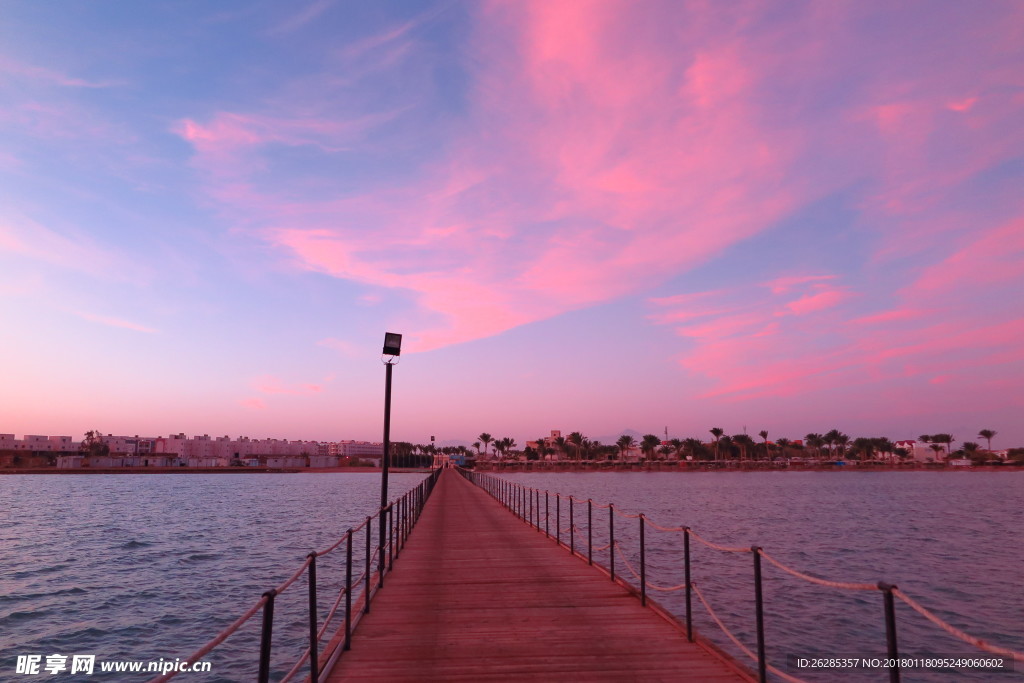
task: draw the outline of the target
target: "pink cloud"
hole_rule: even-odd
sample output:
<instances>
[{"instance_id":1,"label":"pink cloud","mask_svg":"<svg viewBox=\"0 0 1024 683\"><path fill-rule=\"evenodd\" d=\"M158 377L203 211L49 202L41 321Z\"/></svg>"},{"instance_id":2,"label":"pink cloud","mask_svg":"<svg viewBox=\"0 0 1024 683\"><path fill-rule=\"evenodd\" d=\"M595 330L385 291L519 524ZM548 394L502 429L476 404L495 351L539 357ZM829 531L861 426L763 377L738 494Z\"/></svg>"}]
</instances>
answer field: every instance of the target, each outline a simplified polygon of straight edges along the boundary
<instances>
[{"instance_id":1,"label":"pink cloud","mask_svg":"<svg viewBox=\"0 0 1024 683\"><path fill-rule=\"evenodd\" d=\"M806 295L785 305L786 308L795 315L802 315L834 307L849 297L848 293L842 290L836 289L833 289Z\"/></svg>"},{"instance_id":2,"label":"pink cloud","mask_svg":"<svg viewBox=\"0 0 1024 683\"><path fill-rule=\"evenodd\" d=\"M98 245L89 236L70 231L65 234L32 220L20 216L8 215L0 212L0 253L6 252L14 254L20 259L27 259L106 280L141 282L150 280L150 270L148 266L140 265L138 261L116 250Z\"/></svg>"},{"instance_id":3,"label":"pink cloud","mask_svg":"<svg viewBox=\"0 0 1024 683\"><path fill-rule=\"evenodd\" d=\"M359 349L352 343L344 340L333 338L326 338L316 342L316 345L319 346L332 349L346 356L359 356Z\"/></svg>"},{"instance_id":4,"label":"pink cloud","mask_svg":"<svg viewBox=\"0 0 1024 683\"><path fill-rule=\"evenodd\" d=\"M957 290L985 288L1024 281L1024 218L1017 218L1002 225L971 235L956 251L940 262L928 267L912 285L909 294L926 292L936 295Z\"/></svg>"},{"instance_id":5,"label":"pink cloud","mask_svg":"<svg viewBox=\"0 0 1024 683\"><path fill-rule=\"evenodd\" d=\"M108 316L102 316L84 312L75 312L75 315L89 321L109 326L151 334L159 333L156 329L121 319Z\"/></svg>"},{"instance_id":6,"label":"pink cloud","mask_svg":"<svg viewBox=\"0 0 1024 683\"><path fill-rule=\"evenodd\" d=\"M266 404L261 398L247 398L240 401L239 403L243 406L250 409L259 411L266 410Z\"/></svg>"},{"instance_id":7,"label":"pink cloud","mask_svg":"<svg viewBox=\"0 0 1024 683\"><path fill-rule=\"evenodd\" d=\"M651 317L657 324L673 324L673 306L687 317L709 313L700 323L676 328L691 344L678 359L684 369L711 380L703 395L733 400L812 393L842 385L854 393L858 386L886 383L898 378L951 389L960 375L976 378L958 394L975 390L988 378L1012 376L1024 381L1024 310L1016 293L1024 290L1024 268L1011 267L1022 260L1018 220L981 233L943 261L923 270L912 283L893 293L896 305L875 313L851 318L843 314L863 298L854 299L842 285L825 285L813 279L802 284L811 291L799 300L786 302L786 288L768 288L773 296L759 295L753 285L703 293L699 296L663 297L656 304L663 309ZM979 272L989 260L993 263L990 277Z\"/></svg>"},{"instance_id":8,"label":"pink cloud","mask_svg":"<svg viewBox=\"0 0 1024 683\"><path fill-rule=\"evenodd\" d=\"M947 103L947 108L953 111L960 112L968 112L978 101L978 97L970 97L965 99Z\"/></svg>"},{"instance_id":9,"label":"pink cloud","mask_svg":"<svg viewBox=\"0 0 1024 683\"><path fill-rule=\"evenodd\" d=\"M695 54L690 69L677 75L667 67L664 49L627 29L621 18L628 5L518 4L482 8L476 45L485 63L471 92L473 122L442 164L425 170L421 181L391 190L383 201L365 196L340 200L326 197L299 205L284 201L283 193L254 188L252 170L268 165L267 144L301 145L314 140L300 120L268 122L262 115L220 114L207 124L185 121L177 131L195 146L198 163L215 182L209 192L233 208L252 207L279 225L262 234L292 255L297 266L366 284L405 291L419 307L426 326L410 334L411 348L423 350L497 334L510 328L643 289L767 227L795 205L796 197L778 182L792 153L786 137L765 135L749 104L757 78L739 47ZM460 265L435 272L437 262ZM490 40L493 31L505 34L503 40ZM678 111L678 116L659 116L658 111ZM680 109L680 96L691 106Z\"/></svg>"},{"instance_id":10,"label":"pink cloud","mask_svg":"<svg viewBox=\"0 0 1024 683\"><path fill-rule=\"evenodd\" d=\"M275 26L270 32L275 34L292 32L299 29L307 25L323 14L333 6L333 0L314 0L301 10Z\"/></svg>"},{"instance_id":11,"label":"pink cloud","mask_svg":"<svg viewBox=\"0 0 1024 683\"><path fill-rule=\"evenodd\" d=\"M909 320L921 317L928 314L928 311L915 310L911 309L895 309L861 317L847 321L851 325L874 325L887 323L896 321Z\"/></svg>"},{"instance_id":12,"label":"pink cloud","mask_svg":"<svg viewBox=\"0 0 1024 683\"><path fill-rule=\"evenodd\" d=\"M786 293L794 288L802 285L826 282L835 279L837 275L810 275L806 276L784 276L763 284L769 288L773 294L781 294Z\"/></svg>"},{"instance_id":13,"label":"pink cloud","mask_svg":"<svg viewBox=\"0 0 1024 683\"><path fill-rule=\"evenodd\" d=\"M106 88L123 85L121 81L94 81L70 76L52 69L23 63L4 56L0 54L0 73L37 83L41 82L51 85L76 88Z\"/></svg>"},{"instance_id":14,"label":"pink cloud","mask_svg":"<svg viewBox=\"0 0 1024 683\"><path fill-rule=\"evenodd\" d=\"M510 328L645 290L776 224L806 204L876 178L857 210L879 223L880 253L920 250L934 234L963 234L966 228L953 221L934 221L926 214L945 190L1011 155L1022 135L1009 123L1021 105L987 95L968 109L951 113L946 105L1012 76L987 70L979 81L977 65L993 58L989 47L963 64L942 60L911 76L888 78L850 44L848 30L867 10L855 3L795 13L789 22L768 21L768 10L668 3L640 13L627 2L561 3L483 3L474 9L466 111L440 153L393 184L368 183L351 191L331 192L313 180L276 176L275 148L300 147L328 156L359 142L378 125L398 126L399 117L377 116L341 125L306 108L292 113L283 99L251 112L220 112L204 123L184 121L177 132L192 143L210 194L244 231L267 240L297 267L395 292L416 306L408 334L410 350L425 350L502 333ZM853 294L827 285L832 275L783 275L767 287L799 295L786 306L773 301L773 312L807 318L843 308ZM408 39L413 26L403 23L340 55L342 63ZM869 74L838 103L807 93L831 92L839 73ZM940 133L954 141L948 164L935 164L928 150ZM692 309L678 307L658 313L660 323L696 319ZM325 77L307 83L331 93L336 80ZM1010 134L1011 144L1001 147L987 127ZM750 330L770 330L773 320L750 326ZM407 59L397 59L388 69L408 68ZM704 315L728 315L729 305ZM801 97L782 103L778 92Z\"/></svg>"}]
</instances>

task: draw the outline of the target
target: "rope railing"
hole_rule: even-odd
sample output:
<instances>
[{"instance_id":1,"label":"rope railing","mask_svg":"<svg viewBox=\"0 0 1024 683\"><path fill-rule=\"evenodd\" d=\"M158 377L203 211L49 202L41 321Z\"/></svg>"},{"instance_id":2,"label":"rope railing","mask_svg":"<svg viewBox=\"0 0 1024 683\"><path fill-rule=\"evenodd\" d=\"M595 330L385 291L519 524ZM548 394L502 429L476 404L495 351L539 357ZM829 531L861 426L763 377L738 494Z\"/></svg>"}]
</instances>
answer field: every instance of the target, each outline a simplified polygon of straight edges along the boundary
<instances>
[{"instance_id":1,"label":"rope railing","mask_svg":"<svg viewBox=\"0 0 1024 683\"><path fill-rule=\"evenodd\" d=\"M623 551L621 546L615 542L614 547L623 563L632 575L639 581L643 581L650 588L650 584L643 579L641 574L628 560Z\"/></svg>"},{"instance_id":2,"label":"rope railing","mask_svg":"<svg viewBox=\"0 0 1024 683\"><path fill-rule=\"evenodd\" d=\"M308 661L310 671L309 680L316 683L320 675L318 646L337 614L344 600L344 640L338 649L349 650L353 624L352 597L360 587L361 613L369 613L372 596L384 587L384 575L390 572L392 564L404 545L436 483L441 470L436 471L396 500L383 506L356 526L349 528L342 537L323 550L310 552L300 567L277 587L269 590L245 613L195 652L176 670L152 679L149 683L163 683L175 677L180 671L208 654L232 635L258 612L263 611L263 622L260 648L258 682L269 682L273 618L275 600L306 573L309 591L309 645L281 681L290 681ZM321 626L317 617L316 560L337 550L345 543L345 582ZM354 535L365 529L364 539L363 569L360 575L353 577ZM371 522L378 518L381 528L375 549ZM332 661L338 654L337 650L332 656Z\"/></svg>"},{"instance_id":3,"label":"rope railing","mask_svg":"<svg viewBox=\"0 0 1024 683\"><path fill-rule=\"evenodd\" d=\"M182 668L189 667L207 654L233 634L265 605L267 601L267 597L262 597L255 604L235 621L189 657ZM169 680L175 676L177 672L170 672L153 679L150 683L162 683Z\"/></svg>"},{"instance_id":4,"label":"rope railing","mask_svg":"<svg viewBox=\"0 0 1024 683\"><path fill-rule=\"evenodd\" d=\"M696 583L691 583L691 587L694 593L705 608L711 618L722 631L740 650L754 661L758 661L758 656L742 643L724 624L714 611L699 589ZM791 683L805 683L804 679L799 679L784 672L771 665L767 665L767 670Z\"/></svg>"},{"instance_id":5,"label":"rope railing","mask_svg":"<svg viewBox=\"0 0 1024 683\"><path fill-rule=\"evenodd\" d=\"M695 532L690 529L688 535L709 548L723 552L732 553L750 553L752 548L746 547L734 547L720 545L703 538Z\"/></svg>"},{"instance_id":6,"label":"rope railing","mask_svg":"<svg viewBox=\"0 0 1024 683\"><path fill-rule=\"evenodd\" d=\"M639 586L639 598L645 605L647 589L668 593L686 590L686 631L688 640L693 641L691 594L696 593L712 618L729 638L747 655L757 661L759 681L765 682L769 671L787 681L801 681L767 663L764 642L764 612L761 567L762 558L790 576L819 586L846 591L875 591L883 593L890 678L898 680L900 663L897 646L894 598L898 598L909 607L946 632L964 642L984 651L1024 661L1024 653L998 646L964 632L941 619L894 586L883 582L871 583L835 581L811 575L789 566L758 547L729 546L716 543L701 536L687 526L669 527L652 522L645 515L622 512L611 503L599 504L594 501L524 486L500 478L459 469L462 475L485 490L523 520L581 558L604 569L612 580L627 583L616 576L616 556ZM690 538L713 550L728 553L753 555L757 653L744 646L721 622L691 580ZM647 579L645 532L646 528L683 535L685 582L674 586L661 586ZM639 519L639 569L616 539L615 518ZM594 508L607 511L607 543L599 547L594 546ZM579 504L586 504L586 527L585 532L573 518ZM593 561L593 553L608 550L607 567ZM563 527L563 516L567 512L570 524ZM578 537L585 541L586 547L576 545ZM543 523L539 504L543 498Z\"/></svg>"},{"instance_id":7,"label":"rope railing","mask_svg":"<svg viewBox=\"0 0 1024 683\"><path fill-rule=\"evenodd\" d=\"M782 563L761 550L760 555L772 564L791 575L817 585L844 590L862 590L875 591L880 590L878 584L842 582L826 580L800 572Z\"/></svg>"},{"instance_id":8,"label":"rope railing","mask_svg":"<svg viewBox=\"0 0 1024 683\"><path fill-rule=\"evenodd\" d=\"M351 593L347 585L340 590L338 596L326 618L323 625L317 632L317 643L321 640L328 629L338 608L345 597ZM311 650L308 646L299 659L288 673L283 677L279 683L286 683L292 679L301 669L303 664L308 660ZM353 580L353 585L360 585L360 583L366 575L366 570ZM371 565L379 554L379 549L372 552L371 557ZM343 541L347 537L343 537Z\"/></svg>"},{"instance_id":9,"label":"rope railing","mask_svg":"<svg viewBox=\"0 0 1024 683\"><path fill-rule=\"evenodd\" d=\"M892 594L934 624L951 635L984 651L1009 657L1017 661L1024 662L1024 653L993 645L982 639L973 636L953 626L922 606L897 588L892 588Z\"/></svg>"}]
</instances>

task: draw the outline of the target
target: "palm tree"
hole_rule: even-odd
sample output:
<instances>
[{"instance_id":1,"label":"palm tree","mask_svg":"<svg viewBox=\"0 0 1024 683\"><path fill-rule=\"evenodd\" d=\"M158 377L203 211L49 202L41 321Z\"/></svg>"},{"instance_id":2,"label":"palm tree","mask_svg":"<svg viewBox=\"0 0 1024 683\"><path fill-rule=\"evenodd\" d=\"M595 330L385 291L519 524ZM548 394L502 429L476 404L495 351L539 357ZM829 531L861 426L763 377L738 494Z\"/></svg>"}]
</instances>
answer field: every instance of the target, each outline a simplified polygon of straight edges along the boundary
<instances>
[{"instance_id":1,"label":"palm tree","mask_svg":"<svg viewBox=\"0 0 1024 683\"><path fill-rule=\"evenodd\" d=\"M831 459L835 460L835 449L840 433L837 429L832 429L823 435L823 441L829 450Z\"/></svg>"},{"instance_id":2,"label":"palm tree","mask_svg":"<svg viewBox=\"0 0 1024 683\"><path fill-rule=\"evenodd\" d=\"M761 430L758 435L763 439L766 457L767 460L770 460L770 455L768 451L768 434L767 430Z\"/></svg>"},{"instance_id":3,"label":"palm tree","mask_svg":"<svg viewBox=\"0 0 1024 683\"><path fill-rule=\"evenodd\" d=\"M886 454L893 455L895 450L895 445L892 441L885 437L872 438L875 451L880 454Z\"/></svg>"},{"instance_id":4,"label":"palm tree","mask_svg":"<svg viewBox=\"0 0 1024 683\"><path fill-rule=\"evenodd\" d=\"M826 444L823 435L816 433L810 433L804 436L805 445L810 448L813 448L818 458L821 459L822 451L822 447Z\"/></svg>"},{"instance_id":5,"label":"palm tree","mask_svg":"<svg viewBox=\"0 0 1024 683\"><path fill-rule=\"evenodd\" d=\"M707 454L707 449L700 439L690 437L684 441L685 447L691 457L695 460L697 460L701 454Z\"/></svg>"},{"instance_id":6,"label":"palm tree","mask_svg":"<svg viewBox=\"0 0 1024 683\"><path fill-rule=\"evenodd\" d=\"M755 445L755 443L752 438L745 434L738 434L731 437L732 443L736 445L740 450L741 455L740 457L741 461L746 459L749 448Z\"/></svg>"},{"instance_id":7,"label":"palm tree","mask_svg":"<svg viewBox=\"0 0 1024 683\"><path fill-rule=\"evenodd\" d=\"M850 441L849 436L841 432L837 432L835 439L836 448L840 456L844 456L846 452L847 446Z\"/></svg>"},{"instance_id":8,"label":"palm tree","mask_svg":"<svg viewBox=\"0 0 1024 683\"><path fill-rule=\"evenodd\" d=\"M862 437L858 437L853 442L853 452L861 454L859 459L864 460L868 460L872 459L874 450L874 444L872 438Z\"/></svg>"},{"instance_id":9,"label":"palm tree","mask_svg":"<svg viewBox=\"0 0 1024 683\"><path fill-rule=\"evenodd\" d=\"M510 452L516 448L517 444L514 438L508 437L502 438L503 448L503 453L507 455Z\"/></svg>"},{"instance_id":10,"label":"palm tree","mask_svg":"<svg viewBox=\"0 0 1024 683\"><path fill-rule=\"evenodd\" d=\"M672 438L669 442L678 461L682 459L682 452L684 448L684 443L681 439L677 438Z\"/></svg>"},{"instance_id":11,"label":"palm tree","mask_svg":"<svg viewBox=\"0 0 1024 683\"><path fill-rule=\"evenodd\" d=\"M939 455L943 450L942 446L937 443L933 443L928 446L932 449L935 454L936 459L939 459Z\"/></svg>"},{"instance_id":12,"label":"palm tree","mask_svg":"<svg viewBox=\"0 0 1024 683\"><path fill-rule=\"evenodd\" d=\"M472 444L472 445L476 450L477 451L477 455L480 455L481 447L481 442L477 441Z\"/></svg>"},{"instance_id":13,"label":"palm tree","mask_svg":"<svg viewBox=\"0 0 1024 683\"><path fill-rule=\"evenodd\" d=\"M724 434L724 430L718 427L714 427L709 430L714 436L715 448L715 460L719 460L719 442L721 438Z\"/></svg>"},{"instance_id":14,"label":"palm tree","mask_svg":"<svg viewBox=\"0 0 1024 683\"><path fill-rule=\"evenodd\" d=\"M636 441L634 437L624 434L617 439L616 444L620 451L623 460L624 459L626 452L636 446Z\"/></svg>"},{"instance_id":15,"label":"palm tree","mask_svg":"<svg viewBox=\"0 0 1024 683\"><path fill-rule=\"evenodd\" d=\"M953 435L947 434L936 434L932 436L932 441L936 443L942 444L946 444L947 456L951 453L951 444L954 439Z\"/></svg>"},{"instance_id":16,"label":"palm tree","mask_svg":"<svg viewBox=\"0 0 1024 683\"><path fill-rule=\"evenodd\" d=\"M556 449L561 452L565 457L568 453L568 443L565 437L560 436L555 438L553 442ZM559 460L564 459L563 456L559 456Z\"/></svg>"},{"instance_id":17,"label":"palm tree","mask_svg":"<svg viewBox=\"0 0 1024 683\"><path fill-rule=\"evenodd\" d=\"M660 444L661 440L657 435L647 434L642 437L640 446L645 455L647 460L653 460L653 458L655 451Z\"/></svg>"},{"instance_id":18,"label":"palm tree","mask_svg":"<svg viewBox=\"0 0 1024 683\"><path fill-rule=\"evenodd\" d=\"M485 432L480 434L477 438L483 443L484 449L484 454L487 455L488 444L494 440L490 434Z\"/></svg>"},{"instance_id":19,"label":"palm tree","mask_svg":"<svg viewBox=\"0 0 1024 683\"><path fill-rule=\"evenodd\" d=\"M783 437L776 440L776 443L780 450L782 458L785 460L787 456L788 450L792 444L791 440L787 438Z\"/></svg>"},{"instance_id":20,"label":"palm tree","mask_svg":"<svg viewBox=\"0 0 1024 683\"><path fill-rule=\"evenodd\" d=\"M571 433L570 433L566 439L567 443L572 444L576 452L576 459L581 460L580 454L585 438L581 432L576 431Z\"/></svg>"},{"instance_id":21,"label":"palm tree","mask_svg":"<svg viewBox=\"0 0 1024 683\"><path fill-rule=\"evenodd\" d=\"M988 445L987 450L991 451L991 439L998 433L994 430L988 429L981 429L978 434L979 438L983 438L986 439Z\"/></svg>"}]
</instances>

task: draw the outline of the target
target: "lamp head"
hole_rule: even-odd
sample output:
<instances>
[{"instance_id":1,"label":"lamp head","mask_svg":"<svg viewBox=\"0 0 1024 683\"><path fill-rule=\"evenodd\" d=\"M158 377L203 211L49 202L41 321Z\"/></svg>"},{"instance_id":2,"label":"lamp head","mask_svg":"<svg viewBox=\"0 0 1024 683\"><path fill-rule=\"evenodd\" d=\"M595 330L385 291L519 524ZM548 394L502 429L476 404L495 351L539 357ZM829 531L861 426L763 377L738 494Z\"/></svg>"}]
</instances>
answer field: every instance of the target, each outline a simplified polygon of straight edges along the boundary
<instances>
[{"instance_id":1,"label":"lamp head","mask_svg":"<svg viewBox=\"0 0 1024 683\"><path fill-rule=\"evenodd\" d=\"M395 356L399 356L400 352L402 336L401 334L386 332L383 349L383 355Z\"/></svg>"}]
</instances>

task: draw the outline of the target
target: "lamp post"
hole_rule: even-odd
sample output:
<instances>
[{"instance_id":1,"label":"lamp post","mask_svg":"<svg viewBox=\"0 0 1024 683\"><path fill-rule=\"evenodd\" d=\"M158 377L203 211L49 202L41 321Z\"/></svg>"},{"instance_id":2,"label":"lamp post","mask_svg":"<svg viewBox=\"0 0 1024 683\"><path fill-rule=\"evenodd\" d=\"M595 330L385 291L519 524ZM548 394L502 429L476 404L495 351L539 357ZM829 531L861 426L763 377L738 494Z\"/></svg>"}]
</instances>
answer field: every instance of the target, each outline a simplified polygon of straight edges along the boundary
<instances>
[{"instance_id":1,"label":"lamp post","mask_svg":"<svg viewBox=\"0 0 1024 683\"><path fill-rule=\"evenodd\" d=\"M384 546L387 523L383 510L387 504L388 480L390 461L390 423L391 401L392 370L400 353L402 335L388 332L385 337L382 355L389 357L383 360L386 370L383 444L380 513L379 519L378 570L381 577L383 576L384 558Z\"/></svg>"}]
</instances>

